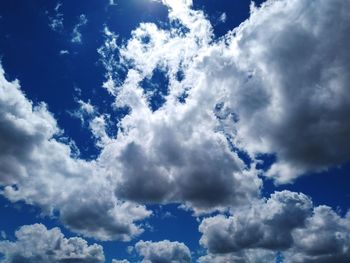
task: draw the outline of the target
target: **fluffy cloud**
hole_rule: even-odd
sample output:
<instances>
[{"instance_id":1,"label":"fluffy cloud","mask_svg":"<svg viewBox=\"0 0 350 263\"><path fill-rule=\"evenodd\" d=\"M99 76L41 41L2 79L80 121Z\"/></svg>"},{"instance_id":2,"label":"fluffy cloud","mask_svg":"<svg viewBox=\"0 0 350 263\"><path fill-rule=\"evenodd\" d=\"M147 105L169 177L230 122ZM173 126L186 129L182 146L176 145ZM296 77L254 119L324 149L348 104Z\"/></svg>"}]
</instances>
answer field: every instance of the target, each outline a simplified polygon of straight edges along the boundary
<instances>
[{"instance_id":1,"label":"fluffy cloud","mask_svg":"<svg viewBox=\"0 0 350 263\"><path fill-rule=\"evenodd\" d=\"M298 242L295 242L294 246L290 251L286 253L286 263L328 263L335 262L344 263L349 261L350 257L350 212L343 218L334 212L330 207L324 206L315 208L313 216L307 219L305 228L298 229L293 233L294 239Z\"/></svg>"},{"instance_id":2,"label":"fluffy cloud","mask_svg":"<svg viewBox=\"0 0 350 263\"><path fill-rule=\"evenodd\" d=\"M234 262L272 262L276 251L285 251L285 262L291 263L332 262L345 262L349 260L350 252L349 242L350 238L350 221L349 212L343 219L329 207L321 206L313 208L311 200L304 195L287 191L273 193L270 198L264 202L259 202L244 210L238 210L231 218L220 215L204 219L200 225L199 230L203 235L200 242L209 251L208 255L201 258L199 262L222 262L226 260Z\"/></svg>"},{"instance_id":3,"label":"fluffy cloud","mask_svg":"<svg viewBox=\"0 0 350 263\"><path fill-rule=\"evenodd\" d=\"M227 205L239 205L247 202L258 195L261 183L254 170L248 170L244 163L232 149L227 137L222 130L220 120L215 111L215 107L220 100L222 92L218 89L212 89L199 65L202 56L211 50L212 32L211 26L201 11L190 10L191 1L163 1L170 8L169 16L171 23L180 24L167 30L160 29L154 24L144 23L132 32L132 36L126 44L116 48L114 35L106 30L107 41L104 47L99 50L108 71L108 80L104 85L110 93L116 96L115 107L129 107L131 112L118 124L120 128L117 139L108 142L101 153L100 162L106 167L111 167L112 173L118 177L116 191L117 197L147 203L183 202L198 211L220 208ZM166 87L157 87L164 90L165 102L155 109L144 81L151 82L157 72L165 77L164 83L154 83ZM126 77L119 86L121 76L114 76L114 85L111 85L111 71L114 67L115 58L111 60L111 54L119 54L119 66L127 69ZM178 99L182 96L187 96L185 104ZM183 73L183 79L178 77Z\"/></svg>"},{"instance_id":4,"label":"fluffy cloud","mask_svg":"<svg viewBox=\"0 0 350 263\"><path fill-rule=\"evenodd\" d=\"M349 10L350 5L348 1L337 0L332 2L322 1L307 2L300 0L291 0L287 1L268 1L259 9L254 7L250 18L235 30L230 42L231 51L237 53L235 60L244 77L238 91L233 91L231 103L239 119L237 123L237 139L247 151L253 155L257 153L275 153L278 160L267 174L281 182L287 182L308 171L319 171L333 165L340 164L350 159L349 136L350 124L347 117L350 113L348 88L350 67L348 47L350 43L350 15L343 10Z\"/></svg>"},{"instance_id":5,"label":"fluffy cloud","mask_svg":"<svg viewBox=\"0 0 350 263\"><path fill-rule=\"evenodd\" d=\"M228 263L226 262L235 263L271 263L276 261L276 258L275 253L270 251L258 249L250 249L252 250L247 249L249 250L238 252L240 253L220 254L210 254L203 256L198 259L198 263Z\"/></svg>"},{"instance_id":6,"label":"fluffy cloud","mask_svg":"<svg viewBox=\"0 0 350 263\"><path fill-rule=\"evenodd\" d=\"M0 241L0 253L5 256L0 261L4 263L56 263L68 262L77 263L103 263L105 259L102 247L96 244L90 245L83 239L78 237L66 238L57 227L49 230L44 226L40 224L36 224L34 225L22 226L15 234L17 240L13 242L9 241Z\"/></svg>"},{"instance_id":7,"label":"fluffy cloud","mask_svg":"<svg viewBox=\"0 0 350 263\"><path fill-rule=\"evenodd\" d=\"M99 51L107 72L107 80L104 86L115 99L114 108L127 108L131 111L118 124L118 135L110 139L105 131L103 117L97 117L89 124L101 148L101 155L94 161L84 161L75 156L69 141L64 141L54 118L43 104L35 106L20 91L18 83L6 81L2 68L0 76L0 174L1 193L12 201L25 200L28 204L40 205L48 214L57 210L61 220L71 229L82 234L104 240L116 239L129 240L143 231L136 223L151 214L145 207L134 203L158 203L181 202L199 212L230 206L245 205L253 200L252 211L245 216L217 217L231 231L243 231L242 220L248 220L248 229L257 239L220 235L216 237L229 240L229 247L216 247L210 242L214 237L204 236L201 242L213 252L257 247L283 249L292 245L291 231L305 221L310 211L310 200L302 195L285 192L273 195L268 201L256 201L262 183L254 166L257 156L263 153L277 154L277 161L266 174L281 182L287 182L308 171L317 171L348 161L350 154L349 96L346 91L349 80L349 13L349 2L340 0L307 2L300 0L269 1L260 8L253 7L250 19L221 39L215 41L211 26L203 12L191 9L192 0L162 0L169 9L169 29L162 29L151 23L142 23L121 46L117 46L116 36L106 29L107 42ZM215 229L215 223L207 219L202 224L202 230ZM247 153L254 164L249 165L242 160L242 152ZM272 211L269 216L257 208L266 207ZM164 77L164 81L154 81L157 72ZM154 95L161 97L154 106ZM286 207L294 209L291 217ZM255 213L262 223L254 221Z\"/></svg>"},{"instance_id":8,"label":"fluffy cloud","mask_svg":"<svg viewBox=\"0 0 350 263\"><path fill-rule=\"evenodd\" d=\"M135 246L137 253L143 257L142 263L154 263L158 262L167 263L175 262L180 263L187 263L191 262L191 254L189 249L183 243L175 242L171 242L167 240L162 241L158 242L143 241L139 241Z\"/></svg>"},{"instance_id":9,"label":"fluffy cloud","mask_svg":"<svg viewBox=\"0 0 350 263\"><path fill-rule=\"evenodd\" d=\"M71 229L77 232L103 240L117 239L127 240L143 232L134 222L143 219L151 214L144 207L116 199L113 188L103 170L94 162L87 162L74 157L70 143L65 141L53 117L44 104L34 106L22 93L18 82L9 82L5 79L3 70L1 67L0 78L0 145L2 149L0 156L0 176L1 194L14 202L23 199L26 203L40 206L48 215L55 211L59 212L60 218Z\"/></svg>"},{"instance_id":10,"label":"fluffy cloud","mask_svg":"<svg viewBox=\"0 0 350 263\"><path fill-rule=\"evenodd\" d=\"M49 26L53 31L57 31L59 32L63 30L64 26L63 21L64 23L64 16L61 12L60 14L60 9L62 5L62 3L60 2L58 2L55 7L53 13L54 11L54 15L52 16L48 16L49 20L50 21Z\"/></svg>"},{"instance_id":11,"label":"fluffy cloud","mask_svg":"<svg viewBox=\"0 0 350 263\"><path fill-rule=\"evenodd\" d=\"M293 243L293 239L291 233L293 229L303 226L306 220L312 211L312 203L310 199L304 195L287 191L273 193L268 200L258 202L245 210L241 210L231 217L219 216L204 219L200 225L199 230L203 235L200 242L203 246L208 248L209 252L214 253L228 253L251 248L260 248L276 250L289 248Z\"/></svg>"},{"instance_id":12,"label":"fluffy cloud","mask_svg":"<svg viewBox=\"0 0 350 263\"><path fill-rule=\"evenodd\" d=\"M131 263L127 260L118 260L114 259L113 258L112 263Z\"/></svg>"},{"instance_id":13,"label":"fluffy cloud","mask_svg":"<svg viewBox=\"0 0 350 263\"><path fill-rule=\"evenodd\" d=\"M343 1L315 3L310 4L299 0L285 1L269 1L260 8L252 7L252 17L222 39L214 40L211 26L202 12L191 9L192 1L162 1L169 9L170 29L162 29L151 23L144 23L132 32L132 37L118 48L114 35L107 30L108 41L100 53L108 71L108 80L104 85L115 98L115 107L129 107L130 113L119 124L120 130L116 140L109 140L100 157L101 162L117 179L116 195L121 198L145 203L183 202L199 211L246 203L258 195L261 182L256 176L256 171L247 167L237 154L238 150L248 153L253 162L261 154L276 154L277 161L266 174L281 183L290 181L308 171L319 171L348 160L350 153L344 145L349 145L348 126L349 97L346 93L348 74L348 54L345 43L349 42L348 14L338 10L348 10L348 4ZM154 108L152 97L144 83L151 81L158 71L165 76L166 81L154 83L163 91L164 102ZM118 67L124 69L122 74L112 74L116 61L117 54ZM336 23L342 26L332 26Z\"/></svg>"}]
</instances>

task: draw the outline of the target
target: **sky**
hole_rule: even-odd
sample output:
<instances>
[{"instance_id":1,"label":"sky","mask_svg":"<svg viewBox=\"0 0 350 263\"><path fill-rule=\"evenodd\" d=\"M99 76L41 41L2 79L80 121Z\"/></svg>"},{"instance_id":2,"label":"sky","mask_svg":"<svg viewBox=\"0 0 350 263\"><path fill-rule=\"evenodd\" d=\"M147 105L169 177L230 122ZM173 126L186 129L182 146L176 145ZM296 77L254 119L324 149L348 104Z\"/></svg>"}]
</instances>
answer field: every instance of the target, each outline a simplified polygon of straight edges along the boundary
<instances>
[{"instance_id":1,"label":"sky","mask_svg":"<svg viewBox=\"0 0 350 263\"><path fill-rule=\"evenodd\" d=\"M335 263L350 262L350 95L350 0L295 0L237 1L215 0L29 0L0 1L0 263L135 263Z\"/></svg>"}]
</instances>

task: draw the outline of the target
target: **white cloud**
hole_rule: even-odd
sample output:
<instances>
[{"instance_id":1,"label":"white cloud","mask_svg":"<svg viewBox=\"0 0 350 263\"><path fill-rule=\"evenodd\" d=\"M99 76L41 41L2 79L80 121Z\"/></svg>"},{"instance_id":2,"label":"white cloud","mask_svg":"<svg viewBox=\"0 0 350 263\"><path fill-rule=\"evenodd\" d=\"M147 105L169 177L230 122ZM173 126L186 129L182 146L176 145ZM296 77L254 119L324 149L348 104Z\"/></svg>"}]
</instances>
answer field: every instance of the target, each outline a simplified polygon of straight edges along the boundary
<instances>
[{"instance_id":1,"label":"white cloud","mask_svg":"<svg viewBox=\"0 0 350 263\"><path fill-rule=\"evenodd\" d=\"M254 248L261 248L275 250L285 249L290 247L293 243L293 239L291 233L295 228L303 226L306 220L312 211L312 203L310 199L302 194L294 193L287 191L273 193L267 201L260 201L245 209L241 209L228 218L221 215L204 219L200 225L199 230L203 235L200 242L204 247L208 248L208 251L215 254L222 253L229 253Z\"/></svg>"},{"instance_id":2,"label":"white cloud","mask_svg":"<svg viewBox=\"0 0 350 263\"><path fill-rule=\"evenodd\" d=\"M112 263L131 263L127 260L118 260L114 259L113 258Z\"/></svg>"},{"instance_id":3,"label":"white cloud","mask_svg":"<svg viewBox=\"0 0 350 263\"><path fill-rule=\"evenodd\" d=\"M115 107L129 106L132 112L119 123L120 130L117 139L112 141L103 149L100 159L104 166L114 168L113 173L119 176L116 192L119 197L147 203L158 202L184 202L197 211L219 208L228 205L238 205L246 202L258 195L259 189L261 183L254 170L248 171L243 162L231 149L226 137L220 128L221 124L215 113L215 105L221 100L217 96L223 93L216 89L211 89L200 65L204 56L214 48L209 46L212 35L212 28L202 12L189 9L189 2L165 2L171 7L170 15L171 21L179 21L183 25L167 31L158 28L155 24L143 23L132 33L132 38L123 46L118 48L115 44L115 38L110 39L111 34L108 30L106 43L100 51L108 73L114 65L115 60L109 60L110 51L120 54L119 64L128 69L125 81L119 86L110 84L111 74L107 75L108 91L116 96ZM153 112L149 99L142 86L142 80L151 78L155 70L163 71L169 82L166 102ZM188 92L187 102L183 104L178 99L184 92ZM184 71L184 78L181 82L177 78L178 71ZM187 27L188 33L183 27ZM118 165L114 164L117 159Z\"/></svg>"},{"instance_id":4,"label":"white cloud","mask_svg":"<svg viewBox=\"0 0 350 263\"><path fill-rule=\"evenodd\" d=\"M338 165L350 159L349 146L350 142L349 131L350 124L346 116L349 115L349 102L350 98L347 94L347 84L349 80L349 53L346 47L350 44L349 13L341 11L350 9L349 2L340 0L331 2L319 1L307 2L299 0L269 1L260 8L253 8L251 18L234 31L234 35L229 41L229 49L237 54L234 60L240 71L240 77L237 81L238 90L232 89L231 109L237 113L239 120L236 125L237 129L237 142L252 155L259 153L275 153L278 160L267 174L282 183L287 182L309 171L320 171L334 165Z\"/></svg>"},{"instance_id":5,"label":"white cloud","mask_svg":"<svg viewBox=\"0 0 350 263\"><path fill-rule=\"evenodd\" d=\"M330 207L324 206L319 206L314 209L314 213L312 217L308 218L305 228L297 229L293 234L294 238L296 241L294 246L286 255L285 263L330 263L335 262L344 263L349 261L350 257L350 212L343 218L334 212Z\"/></svg>"},{"instance_id":6,"label":"white cloud","mask_svg":"<svg viewBox=\"0 0 350 263\"><path fill-rule=\"evenodd\" d=\"M116 0L109 0L109 5L117 6L118 4L117 5Z\"/></svg>"},{"instance_id":7,"label":"white cloud","mask_svg":"<svg viewBox=\"0 0 350 263\"><path fill-rule=\"evenodd\" d=\"M73 29L71 42L76 43L82 43L82 36L81 31L80 31L82 27L88 23L88 18L87 20L86 15L82 14L79 16L79 20L78 22L74 27Z\"/></svg>"},{"instance_id":8,"label":"white cloud","mask_svg":"<svg viewBox=\"0 0 350 263\"><path fill-rule=\"evenodd\" d=\"M70 52L67 50L60 50L59 54L62 55L68 55Z\"/></svg>"},{"instance_id":9,"label":"white cloud","mask_svg":"<svg viewBox=\"0 0 350 263\"><path fill-rule=\"evenodd\" d=\"M301 263L322 262L326 263L337 262L347 262L350 255L350 212L344 217L339 216L329 207L323 206L313 207L310 199L304 195L286 191L274 193L268 200L258 202L247 208L234 211L232 216L228 217L221 215L207 218L202 221L199 228L202 235L200 242L208 251L208 255L202 257L199 262L224 262L229 258L234 262L272 262L271 257L275 258L276 251L284 251L285 262Z\"/></svg>"},{"instance_id":10,"label":"white cloud","mask_svg":"<svg viewBox=\"0 0 350 263\"><path fill-rule=\"evenodd\" d=\"M0 238L2 239L6 239L7 236L5 231L1 230L3 231L0 231Z\"/></svg>"},{"instance_id":11,"label":"white cloud","mask_svg":"<svg viewBox=\"0 0 350 263\"><path fill-rule=\"evenodd\" d=\"M73 117L80 119L81 123L84 124L87 118L89 120L97 114L97 110L95 106L91 104L90 100L89 100L86 102L80 99L76 99L77 103L79 104L79 108L71 112L68 113Z\"/></svg>"},{"instance_id":12,"label":"white cloud","mask_svg":"<svg viewBox=\"0 0 350 263\"><path fill-rule=\"evenodd\" d=\"M156 263L154 262L170 263L174 262L181 263L191 263L191 255L190 251L187 246L182 243L176 242L171 242L167 240L157 242L143 241L139 241L135 246L137 253L143 257L141 263Z\"/></svg>"},{"instance_id":13,"label":"white cloud","mask_svg":"<svg viewBox=\"0 0 350 263\"><path fill-rule=\"evenodd\" d=\"M227 15L224 11L220 16L219 19L220 22L225 23L227 19Z\"/></svg>"},{"instance_id":14,"label":"white cloud","mask_svg":"<svg viewBox=\"0 0 350 263\"><path fill-rule=\"evenodd\" d=\"M214 41L212 29L203 12L191 9L192 1L162 0L169 8L170 30L165 30L152 23L143 23L133 31L130 39L117 47L116 35L105 29L106 42L99 52L107 72L104 86L115 99L114 107L128 107L131 112L118 123L119 130L116 138L110 138L105 131L105 115L95 117L89 125L102 148L101 156L90 162L73 157L71 147L57 139L62 132L44 104L33 106L19 89L19 84L7 82L1 69L0 78L0 184L5 187L2 193L12 201L22 200L41 207L48 212L58 211L61 219L70 229L88 236L106 240L114 239L129 240L144 231L135 223L150 215L144 206L133 203L162 203L179 202L199 212L245 205L251 202L264 207L275 201L274 196L269 203L256 201L262 184L253 165L249 168L240 157L238 150L248 153L253 160L260 153L277 154L277 161L266 174L282 182L287 182L308 171L319 171L333 165L341 164L349 159L349 96L346 91L349 80L349 14L343 10L349 10L349 2L340 0L307 2L300 0L269 1L260 8L252 7L252 16L238 28L221 39ZM289 218L282 201L278 201L281 206L273 207L271 217L281 223L278 234L270 224L269 216L255 209L263 224L262 233L271 235L259 237L258 241L246 240L248 247L286 247L291 245L291 230L300 226ZM165 100L156 110L151 107L150 96L143 88L143 79L151 80L157 70L167 79ZM307 199L298 194L300 207L294 207L304 221L303 212L308 212ZM72 39L81 40L80 27L88 21L82 15ZM224 225L230 225L236 218L221 218ZM232 237L235 250L245 246ZM119 69L126 71L126 77L118 74ZM280 212L285 212L283 218L278 218ZM248 225L253 231L256 224ZM209 240L202 243L209 247ZM283 240L274 240L280 236Z\"/></svg>"},{"instance_id":15,"label":"white cloud","mask_svg":"<svg viewBox=\"0 0 350 263\"><path fill-rule=\"evenodd\" d=\"M95 161L89 162L73 157L70 146L60 141L61 133L54 118L43 103L36 106L25 97L21 90L18 82L9 82L5 79L2 67L0 73L0 145L2 150L0 154L0 184L3 188L0 193L13 202L23 199L26 203L40 206L48 216L54 211L58 211L61 219L70 229L88 236L104 240L116 239L128 240L144 231L134 223L150 215L144 206L118 200L114 194L114 188L105 170L97 165Z\"/></svg>"},{"instance_id":16,"label":"white cloud","mask_svg":"<svg viewBox=\"0 0 350 263\"><path fill-rule=\"evenodd\" d=\"M64 19L64 15L59 11L62 5L62 3L60 2L58 2L55 7L54 10L54 16L49 16L50 25L49 23L50 28L54 31L62 31L64 27L64 23L63 25Z\"/></svg>"},{"instance_id":17,"label":"white cloud","mask_svg":"<svg viewBox=\"0 0 350 263\"><path fill-rule=\"evenodd\" d=\"M0 253L5 256L0 261L4 263L53 263L70 262L93 263L103 263L105 259L102 247L96 244L90 245L84 239L77 237L65 238L58 227L48 230L44 225L38 224L33 225L23 226L15 232L16 240L14 241L0 241Z\"/></svg>"},{"instance_id":18,"label":"white cloud","mask_svg":"<svg viewBox=\"0 0 350 263\"><path fill-rule=\"evenodd\" d=\"M318 171L334 164L340 164L349 158L348 146L349 140L346 116L348 100L345 94L347 71L347 49L333 45L333 40L338 39L337 43L347 43L347 22L338 27L331 27L329 17L336 14L336 10L347 10L345 2L323 3L317 6L298 0L288 1L270 1L261 8L252 7L252 17L234 31L217 41L213 40L211 26L202 12L191 10L191 1L162 1L170 8L169 19L176 25L169 30L164 30L151 23L142 23L132 34L131 39L120 47L116 46L115 38L108 39L101 55L109 73L116 60L108 60L106 54L110 51L118 55L118 65L127 69L126 79L120 84L112 79L117 77L108 74L108 80L104 85L116 98L115 107L129 106L132 112L119 123L120 131L117 138L103 149L100 160L106 167L110 167L118 178L116 193L120 197L141 202L185 202L197 211L250 202L259 192L260 182L254 169L249 170L236 153L232 151L232 146L248 153L253 160L261 153L277 154L277 161L266 174L281 182L287 182L308 171ZM169 82L165 103L154 111L142 84L143 79L150 79L156 70L163 72ZM336 17L341 21L346 21L347 13ZM178 101L184 93L187 97L185 104ZM324 30L333 36L324 41ZM117 159L119 164L113 166L109 161ZM179 81L177 75L180 71L184 77ZM106 35L111 36L109 30Z\"/></svg>"},{"instance_id":19,"label":"white cloud","mask_svg":"<svg viewBox=\"0 0 350 263\"><path fill-rule=\"evenodd\" d=\"M234 263L271 263L276 261L275 257L275 253L270 251L259 249L250 249L252 250L248 250L241 252L232 254L210 254L203 256L198 259L198 263L229 263L227 262Z\"/></svg>"}]
</instances>

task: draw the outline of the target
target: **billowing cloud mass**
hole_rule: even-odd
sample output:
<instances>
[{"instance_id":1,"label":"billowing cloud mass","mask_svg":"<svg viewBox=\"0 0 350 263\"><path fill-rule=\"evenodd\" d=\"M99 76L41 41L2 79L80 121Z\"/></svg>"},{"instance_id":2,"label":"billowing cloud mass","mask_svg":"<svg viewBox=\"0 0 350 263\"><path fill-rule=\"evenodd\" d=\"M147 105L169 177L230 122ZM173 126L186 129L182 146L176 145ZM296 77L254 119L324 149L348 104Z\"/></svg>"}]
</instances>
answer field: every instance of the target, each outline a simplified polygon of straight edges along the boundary
<instances>
[{"instance_id":1,"label":"billowing cloud mass","mask_svg":"<svg viewBox=\"0 0 350 263\"><path fill-rule=\"evenodd\" d=\"M0 262L5 263L61 263L65 262L78 263L104 263L105 259L102 246L95 244L89 246L85 240L77 237L67 238L64 237L59 228L54 228L49 230L44 226L40 224L33 225L23 226L15 233L16 239L14 242L8 241L0 241L0 254L4 254L4 258L0 258Z\"/></svg>"},{"instance_id":2,"label":"billowing cloud mass","mask_svg":"<svg viewBox=\"0 0 350 263\"><path fill-rule=\"evenodd\" d=\"M350 213L349 211L345 217L341 217L333 211L330 207L324 206L319 206L314 209L313 216L307 219L305 227L294 231L293 236L296 242L290 252L286 253L285 260L286 263L330 263L335 262L344 263L349 261L350 257Z\"/></svg>"},{"instance_id":3,"label":"billowing cloud mass","mask_svg":"<svg viewBox=\"0 0 350 263\"><path fill-rule=\"evenodd\" d=\"M117 200L109 184L108 179L97 165L93 162L86 162L75 157L69 141L65 142L52 114L48 112L45 104L34 105L22 93L18 82L9 82L5 79L3 69L0 71L0 144L1 148L0 159L0 184L5 187L0 192L11 201L23 200L29 204L38 205L48 214L58 210L61 219L69 228L77 232L103 240L117 239L127 240L143 232L134 222L145 218L151 214L142 206Z\"/></svg>"},{"instance_id":4,"label":"billowing cloud mass","mask_svg":"<svg viewBox=\"0 0 350 263\"><path fill-rule=\"evenodd\" d=\"M208 248L209 252L214 253L225 253L238 251L249 248L261 248L277 250L289 248L293 242L291 231L296 228L304 226L306 218L312 213L312 201L304 195L286 191L274 193L266 202L260 201L245 210L241 210L233 216L228 218L221 215L203 220L198 230L204 234L200 241L202 245Z\"/></svg>"},{"instance_id":5,"label":"billowing cloud mass","mask_svg":"<svg viewBox=\"0 0 350 263\"><path fill-rule=\"evenodd\" d=\"M105 119L108 113L96 113L94 105L81 104L89 114L89 127L102 153L93 161L82 160L74 149L74 143L65 137L45 104L34 105L21 91L18 81L9 82L0 67L0 193L13 202L23 200L27 203L41 207L48 216L56 212L62 222L70 229L85 236L105 240L130 240L143 232L139 222L152 214L144 205L149 204L180 203L197 213L226 209L231 215L219 215L204 219L198 229L203 235L200 242L208 251L208 255L202 257L199 262L272 262L276 251L283 251L287 256L284 262L346 262L349 257L349 213L343 218L327 207L314 207L309 197L302 194L285 191L273 193L269 199L261 199L262 176L272 177L277 183L288 183L308 172L318 172L350 160L350 94L347 89L350 82L350 1L338 0L269 0L259 8L252 5L250 18L220 39L215 39L212 26L202 11L192 9L192 0L158 0L169 9L169 24L160 26L153 23L141 23L131 34L130 39L118 43L116 35L105 27L105 43L98 51L106 71L106 81L103 86L115 100L112 107L117 113L120 108L129 112L120 121L114 120L118 131L112 137L107 131ZM139 241L135 250L148 262L190 262L191 254L183 243L164 241L156 243ZM276 161L267 172L257 169L259 160L265 154L276 155Z\"/></svg>"},{"instance_id":6,"label":"billowing cloud mass","mask_svg":"<svg viewBox=\"0 0 350 263\"><path fill-rule=\"evenodd\" d=\"M187 246L182 243L176 242L171 242L167 240L162 241L158 242L143 241L139 241L135 246L137 253L143 257L142 263L157 263L155 262L168 263L176 262L179 263L191 263L191 255L190 251Z\"/></svg>"},{"instance_id":7,"label":"billowing cloud mass","mask_svg":"<svg viewBox=\"0 0 350 263\"><path fill-rule=\"evenodd\" d=\"M203 234L200 242L208 251L208 255L201 258L199 262L223 262L228 258L232 258L234 262L271 262L271 256L275 258L274 251L285 251L285 262L301 263L314 262L347 262L350 257L350 224L349 214L342 218L330 208L325 206L313 207L311 200L303 194L284 191L272 194L270 198L265 201L260 201L245 210L240 210L229 217L220 215L204 219L199 226L199 231ZM266 260L261 259L266 256Z\"/></svg>"},{"instance_id":8,"label":"billowing cloud mass","mask_svg":"<svg viewBox=\"0 0 350 263\"><path fill-rule=\"evenodd\" d=\"M133 32L130 40L123 46L117 48L114 35L106 29L106 44L99 51L106 66L108 79L104 85L110 93L116 97L115 107L130 107L130 113L119 123L120 131L116 140L109 141L101 153L100 161L105 166L114 168L113 174L119 174L116 194L121 198L147 203L160 202L183 202L198 211L245 203L258 195L261 182L254 170L248 170L245 164L232 149L230 140L223 130L223 124L217 105L222 102L223 91L210 83L204 67L215 67L215 65L207 65L204 56L216 48L217 44L210 45L212 38L212 28L202 12L189 9L190 1L164 1L169 7L169 16L172 23L179 22L182 26L164 30L151 23L143 23ZM148 89L156 73L164 76L164 83L155 83L164 92L156 96L164 97L164 103L156 107L152 103L154 91ZM114 53L119 52L119 66L127 69L126 78L122 80L112 72L116 65L110 61Z\"/></svg>"},{"instance_id":9,"label":"billowing cloud mass","mask_svg":"<svg viewBox=\"0 0 350 263\"><path fill-rule=\"evenodd\" d=\"M348 146L350 142L349 132L350 124L348 119L350 100L348 92L349 74L349 53L346 47L350 45L350 15L345 11L350 9L350 1L313 1L291 0L289 1L269 1L260 9L254 9L249 20L245 22L237 29L230 43L232 52L236 52L239 69L245 71L247 77L243 81L238 92L233 92L233 108L238 114L237 131L238 139L250 153L267 152L276 154L278 160L267 174L274 177L280 182L286 182L307 171L318 171L333 165L337 165L349 160L350 154Z\"/></svg>"},{"instance_id":10,"label":"billowing cloud mass","mask_svg":"<svg viewBox=\"0 0 350 263\"><path fill-rule=\"evenodd\" d=\"M192 262L191 259L191 253L189 249L185 244L178 242L172 242L168 240L159 241L159 242L146 241L142 241L137 242L135 246L135 250L138 255L142 257L141 263L188 263ZM114 259L111 263L129 263L129 260L118 260Z\"/></svg>"}]
</instances>

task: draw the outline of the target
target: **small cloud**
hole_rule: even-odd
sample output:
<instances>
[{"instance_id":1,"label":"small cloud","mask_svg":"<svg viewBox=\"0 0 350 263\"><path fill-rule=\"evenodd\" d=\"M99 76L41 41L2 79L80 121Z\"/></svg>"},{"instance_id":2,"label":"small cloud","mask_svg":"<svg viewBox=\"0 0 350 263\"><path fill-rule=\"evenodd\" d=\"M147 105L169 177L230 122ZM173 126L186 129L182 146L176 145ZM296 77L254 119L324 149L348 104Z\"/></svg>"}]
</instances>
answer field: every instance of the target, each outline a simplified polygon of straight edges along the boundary
<instances>
[{"instance_id":1,"label":"small cloud","mask_svg":"<svg viewBox=\"0 0 350 263\"><path fill-rule=\"evenodd\" d=\"M64 27L63 23L64 19L64 17L62 13L60 13L60 9L62 5L62 3L60 2L58 2L55 7L54 10L54 14L53 16L49 16L49 22L50 20L49 27L54 31L62 31Z\"/></svg>"},{"instance_id":2,"label":"small cloud","mask_svg":"<svg viewBox=\"0 0 350 263\"><path fill-rule=\"evenodd\" d=\"M161 219L174 218L176 217L171 213L172 212L166 211L165 213L161 215Z\"/></svg>"},{"instance_id":3,"label":"small cloud","mask_svg":"<svg viewBox=\"0 0 350 263\"><path fill-rule=\"evenodd\" d=\"M53 9L57 12L58 12L60 8L62 5L62 4L63 3L59 2L55 5L57 6Z\"/></svg>"},{"instance_id":4,"label":"small cloud","mask_svg":"<svg viewBox=\"0 0 350 263\"><path fill-rule=\"evenodd\" d=\"M68 50L60 50L59 54L62 55L66 55L70 53Z\"/></svg>"},{"instance_id":5,"label":"small cloud","mask_svg":"<svg viewBox=\"0 0 350 263\"><path fill-rule=\"evenodd\" d=\"M82 26L86 25L88 21L86 17L87 16L83 14L79 16L79 22L74 26L72 36L71 42L76 43L81 43L82 41L82 35L80 31Z\"/></svg>"},{"instance_id":6,"label":"small cloud","mask_svg":"<svg viewBox=\"0 0 350 263\"><path fill-rule=\"evenodd\" d=\"M89 120L96 112L95 107L91 104L90 100L87 102L85 102L79 99L77 102L79 105L79 109L76 110L72 112L69 112L69 114L73 117L77 118L81 120L82 124L84 124L86 119L88 118Z\"/></svg>"},{"instance_id":7,"label":"small cloud","mask_svg":"<svg viewBox=\"0 0 350 263\"><path fill-rule=\"evenodd\" d=\"M132 246L128 246L127 248L127 252L128 254L132 254L134 250L134 247Z\"/></svg>"},{"instance_id":8,"label":"small cloud","mask_svg":"<svg viewBox=\"0 0 350 263\"><path fill-rule=\"evenodd\" d=\"M0 238L2 239L6 239L7 237L6 232L4 231L0 231Z\"/></svg>"},{"instance_id":9,"label":"small cloud","mask_svg":"<svg viewBox=\"0 0 350 263\"><path fill-rule=\"evenodd\" d=\"M227 14L224 12L220 15L219 20L220 22L225 23L227 20Z\"/></svg>"}]
</instances>

